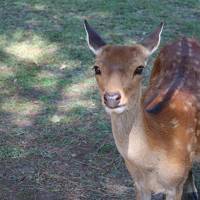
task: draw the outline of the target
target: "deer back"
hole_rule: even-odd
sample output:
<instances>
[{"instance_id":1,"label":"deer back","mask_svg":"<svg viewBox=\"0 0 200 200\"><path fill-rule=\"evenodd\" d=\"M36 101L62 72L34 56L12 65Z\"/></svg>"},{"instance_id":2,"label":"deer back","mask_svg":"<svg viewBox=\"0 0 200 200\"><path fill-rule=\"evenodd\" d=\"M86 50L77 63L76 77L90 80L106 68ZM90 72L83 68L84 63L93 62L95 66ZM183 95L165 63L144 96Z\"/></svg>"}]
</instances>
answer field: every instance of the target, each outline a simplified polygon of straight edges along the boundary
<instances>
[{"instance_id":1,"label":"deer back","mask_svg":"<svg viewBox=\"0 0 200 200\"><path fill-rule=\"evenodd\" d=\"M174 43L168 45L163 48L155 62L152 72L149 86L143 97L142 105L144 112L144 121L150 136L152 146L158 146L162 145L168 152L177 150L178 154L182 154L188 155L188 151L190 153L188 159L193 159L194 155L199 152L198 143L200 143L199 111L200 107L200 61L199 57L200 53L200 44L195 39L183 38L182 39Z\"/></svg>"}]
</instances>

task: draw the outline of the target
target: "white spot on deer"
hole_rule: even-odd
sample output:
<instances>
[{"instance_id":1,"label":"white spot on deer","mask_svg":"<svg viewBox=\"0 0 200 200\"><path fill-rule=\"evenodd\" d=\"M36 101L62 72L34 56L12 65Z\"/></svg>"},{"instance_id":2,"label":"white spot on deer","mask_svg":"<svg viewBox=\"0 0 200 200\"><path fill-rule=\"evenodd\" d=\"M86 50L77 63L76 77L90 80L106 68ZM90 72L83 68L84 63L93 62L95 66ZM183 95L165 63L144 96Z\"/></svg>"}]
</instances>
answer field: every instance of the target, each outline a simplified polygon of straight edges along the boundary
<instances>
[{"instance_id":1,"label":"white spot on deer","mask_svg":"<svg viewBox=\"0 0 200 200\"><path fill-rule=\"evenodd\" d=\"M174 145L180 148L182 148L182 144L179 139L175 139L174 141Z\"/></svg>"},{"instance_id":2,"label":"white spot on deer","mask_svg":"<svg viewBox=\"0 0 200 200\"><path fill-rule=\"evenodd\" d=\"M186 112L187 111L189 110L188 106L184 105L183 108Z\"/></svg>"},{"instance_id":3,"label":"white spot on deer","mask_svg":"<svg viewBox=\"0 0 200 200\"><path fill-rule=\"evenodd\" d=\"M190 154L190 158L192 161L195 155L195 152L193 150Z\"/></svg>"},{"instance_id":4,"label":"white spot on deer","mask_svg":"<svg viewBox=\"0 0 200 200\"><path fill-rule=\"evenodd\" d=\"M181 54L182 53L178 51L177 50L176 55L180 56Z\"/></svg>"},{"instance_id":5,"label":"white spot on deer","mask_svg":"<svg viewBox=\"0 0 200 200\"><path fill-rule=\"evenodd\" d=\"M190 144L188 144L187 147L188 152L190 153L192 150L192 145Z\"/></svg>"},{"instance_id":6,"label":"white spot on deer","mask_svg":"<svg viewBox=\"0 0 200 200\"><path fill-rule=\"evenodd\" d=\"M191 106L193 105L191 101L187 101L186 103L189 107L193 107Z\"/></svg>"},{"instance_id":7,"label":"white spot on deer","mask_svg":"<svg viewBox=\"0 0 200 200\"><path fill-rule=\"evenodd\" d=\"M195 130L191 127L189 128L185 131L189 134L193 133L194 131Z\"/></svg>"},{"instance_id":8,"label":"white spot on deer","mask_svg":"<svg viewBox=\"0 0 200 200\"><path fill-rule=\"evenodd\" d=\"M194 144L195 143L197 143L197 138L195 136L193 139Z\"/></svg>"},{"instance_id":9,"label":"white spot on deer","mask_svg":"<svg viewBox=\"0 0 200 200\"><path fill-rule=\"evenodd\" d=\"M199 61L198 60L194 60L194 63L197 65L199 65Z\"/></svg>"},{"instance_id":10,"label":"white spot on deer","mask_svg":"<svg viewBox=\"0 0 200 200\"><path fill-rule=\"evenodd\" d=\"M175 118L174 118L169 122L172 124L173 128L177 128L179 125L179 123L177 119Z\"/></svg>"}]
</instances>

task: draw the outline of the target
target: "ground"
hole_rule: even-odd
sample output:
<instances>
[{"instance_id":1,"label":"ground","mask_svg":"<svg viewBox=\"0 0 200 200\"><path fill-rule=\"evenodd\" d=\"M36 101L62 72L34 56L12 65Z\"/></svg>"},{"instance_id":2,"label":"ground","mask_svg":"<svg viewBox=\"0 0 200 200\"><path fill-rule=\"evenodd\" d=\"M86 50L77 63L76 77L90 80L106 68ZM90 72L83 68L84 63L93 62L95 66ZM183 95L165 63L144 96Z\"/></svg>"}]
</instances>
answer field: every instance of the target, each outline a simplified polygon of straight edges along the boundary
<instances>
[{"instance_id":1,"label":"ground","mask_svg":"<svg viewBox=\"0 0 200 200\"><path fill-rule=\"evenodd\" d=\"M83 22L86 18L103 36L108 43L131 44L141 39L164 20L165 26L162 36L161 47L167 42L184 35L200 38L200 2L195 0L165 0L161 1L157 0L108 0L76 0L72 1L68 0L14 0L0 0L0 145L0 200L89 200L124 199L129 200L134 199L134 191L132 185L132 181L116 148L112 136L109 118L101 106L92 68L94 59L86 44ZM144 84L148 82L148 76L151 69L152 61L147 68ZM199 173L198 167L195 173ZM196 180L200 184L200 178Z\"/></svg>"}]
</instances>

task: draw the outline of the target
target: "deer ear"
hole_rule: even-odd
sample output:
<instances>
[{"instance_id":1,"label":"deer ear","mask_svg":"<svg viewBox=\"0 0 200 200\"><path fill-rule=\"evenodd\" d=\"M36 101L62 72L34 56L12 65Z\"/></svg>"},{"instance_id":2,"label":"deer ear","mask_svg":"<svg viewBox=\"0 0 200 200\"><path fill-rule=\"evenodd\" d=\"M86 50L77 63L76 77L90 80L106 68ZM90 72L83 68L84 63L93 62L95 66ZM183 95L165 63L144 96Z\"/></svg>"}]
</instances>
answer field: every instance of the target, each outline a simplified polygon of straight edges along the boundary
<instances>
[{"instance_id":1,"label":"deer ear","mask_svg":"<svg viewBox=\"0 0 200 200\"><path fill-rule=\"evenodd\" d=\"M142 45L147 48L150 54L150 55L156 51L160 43L162 30L163 30L164 23L162 21L161 24L146 38L141 42Z\"/></svg>"},{"instance_id":2,"label":"deer ear","mask_svg":"<svg viewBox=\"0 0 200 200\"><path fill-rule=\"evenodd\" d=\"M96 56L100 50L102 46L106 45L106 43L104 41L92 27L88 24L87 20L84 20L84 27L86 32L87 38L87 42L89 47Z\"/></svg>"}]
</instances>

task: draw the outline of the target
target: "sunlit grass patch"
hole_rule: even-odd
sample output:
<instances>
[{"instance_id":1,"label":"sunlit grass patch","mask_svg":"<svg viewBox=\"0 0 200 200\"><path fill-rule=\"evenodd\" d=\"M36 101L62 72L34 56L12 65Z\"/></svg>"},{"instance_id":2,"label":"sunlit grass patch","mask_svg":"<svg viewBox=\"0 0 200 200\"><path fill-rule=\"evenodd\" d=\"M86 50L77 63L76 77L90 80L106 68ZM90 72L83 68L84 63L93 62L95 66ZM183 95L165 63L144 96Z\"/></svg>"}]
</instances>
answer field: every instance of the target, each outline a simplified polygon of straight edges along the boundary
<instances>
[{"instance_id":1,"label":"sunlit grass patch","mask_svg":"<svg viewBox=\"0 0 200 200\"><path fill-rule=\"evenodd\" d=\"M52 123L56 123L60 122L69 124L73 124L73 122L75 122L79 120L84 119L82 118L87 116L90 112L91 106L88 101L73 101L75 102L71 102L66 105L62 107L59 107L59 109L55 114L51 116L50 120ZM94 105L93 106L94 108Z\"/></svg>"},{"instance_id":2,"label":"sunlit grass patch","mask_svg":"<svg viewBox=\"0 0 200 200\"><path fill-rule=\"evenodd\" d=\"M0 73L1 71L0 76L0 82L7 79L11 77L14 77L15 74L13 69L10 67L8 67L5 63L1 63L0 61Z\"/></svg>"},{"instance_id":3,"label":"sunlit grass patch","mask_svg":"<svg viewBox=\"0 0 200 200\"><path fill-rule=\"evenodd\" d=\"M28 126L32 125L34 118L40 111L42 107L42 103L38 101L29 101L21 99L15 98L10 98L12 99L3 102L1 107L2 111L12 113L12 123L13 123L19 126Z\"/></svg>"},{"instance_id":4,"label":"sunlit grass patch","mask_svg":"<svg viewBox=\"0 0 200 200\"><path fill-rule=\"evenodd\" d=\"M2 110L10 112L17 113L22 115L26 115L36 113L39 111L42 105L41 102L35 101L33 101L33 102L21 99L15 98L11 98L11 99L6 101L3 103L2 104Z\"/></svg>"},{"instance_id":5,"label":"sunlit grass patch","mask_svg":"<svg viewBox=\"0 0 200 200\"><path fill-rule=\"evenodd\" d=\"M80 82L72 84L71 86L66 89L68 94L72 93L75 94L73 93L78 93L79 95L83 95L84 92L94 88L95 82L95 81L94 77L89 77L91 78L87 78L80 80L78 81Z\"/></svg>"},{"instance_id":6,"label":"sunlit grass patch","mask_svg":"<svg viewBox=\"0 0 200 200\"><path fill-rule=\"evenodd\" d=\"M6 52L13 55L19 59L31 62L35 62L36 63L41 61L44 56L49 56L56 52L57 48L58 47L54 44L49 44L41 38L35 35L34 34L33 38L18 42L14 42L12 43L7 47L5 49Z\"/></svg>"},{"instance_id":7,"label":"sunlit grass patch","mask_svg":"<svg viewBox=\"0 0 200 200\"><path fill-rule=\"evenodd\" d=\"M88 95L86 93L91 90L91 91L96 90L93 88L97 88L94 85L94 79L93 77L89 77L91 78L77 80L75 83L71 83L71 86L65 87L63 89L61 93L61 98L57 103L57 107L59 112L64 114L72 111L70 110L80 106L84 107L89 110L89 109L93 109L95 106L95 101Z\"/></svg>"},{"instance_id":8,"label":"sunlit grass patch","mask_svg":"<svg viewBox=\"0 0 200 200\"><path fill-rule=\"evenodd\" d=\"M58 83L58 78L60 77L58 77L52 72L45 70L43 70L39 73L38 74L36 78L36 84L35 82L34 87L39 88L45 90L55 90Z\"/></svg>"},{"instance_id":9,"label":"sunlit grass patch","mask_svg":"<svg viewBox=\"0 0 200 200\"><path fill-rule=\"evenodd\" d=\"M14 66L16 72L15 73L15 84L19 87L23 89L29 89L34 87L37 82L38 84L36 77L38 73L39 73L41 69L36 65L32 64L31 65L27 64L28 65L23 64L19 64L19 65Z\"/></svg>"},{"instance_id":10,"label":"sunlit grass patch","mask_svg":"<svg viewBox=\"0 0 200 200\"><path fill-rule=\"evenodd\" d=\"M40 3L33 5L33 9L40 11L42 11L46 9L46 6L43 4L38 4Z\"/></svg>"}]
</instances>

